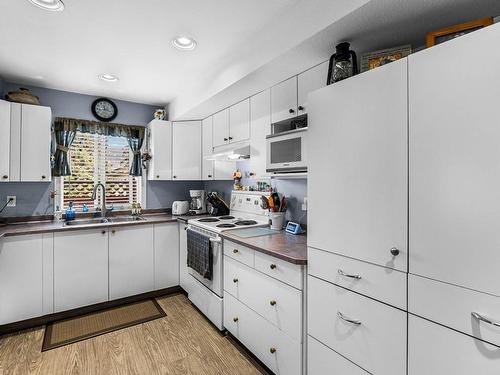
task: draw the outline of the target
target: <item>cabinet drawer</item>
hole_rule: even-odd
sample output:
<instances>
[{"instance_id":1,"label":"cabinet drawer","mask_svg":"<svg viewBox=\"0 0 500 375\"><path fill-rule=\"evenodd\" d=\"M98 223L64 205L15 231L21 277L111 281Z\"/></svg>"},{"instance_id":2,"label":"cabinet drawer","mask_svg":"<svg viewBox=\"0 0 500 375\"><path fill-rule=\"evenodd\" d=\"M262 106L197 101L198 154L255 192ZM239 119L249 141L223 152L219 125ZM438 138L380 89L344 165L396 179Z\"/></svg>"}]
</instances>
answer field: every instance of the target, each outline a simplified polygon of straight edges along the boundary
<instances>
[{"instance_id":1,"label":"cabinet drawer","mask_svg":"<svg viewBox=\"0 0 500 375\"><path fill-rule=\"evenodd\" d=\"M225 274L224 280L226 295L229 293L266 319L275 326L300 343L302 340L302 292L298 290L235 261L225 256L224 264Z\"/></svg>"},{"instance_id":2,"label":"cabinet drawer","mask_svg":"<svg viewBox=\"0 0 500 375\"><path fill-rule=\"evenodd\" d=\"M500 367L500 348L488 344L420 318L410 315L408 333L409 337L408 356L409 366L408 375L437 374L470 375L472 374L491 375L498 375Z\"/></svg>"},{"instance_id":3,"label":"cabinet drawer","mask_svg":"<svg viewBox=\"0 0 500 375\"><path fill-rule=\"evenodd\" d=\"M300 375L302 372L302 346L300 342L295 341L275 327L259 315L239 301L230 295L226 294L224 298L224 321L229 323L226 327L235 336L276 375Z\"/></svg>"},{"instance_id":4,"label":"cabinet drawer","mask_svg":"<svg viewBox=\"0 0 500 375\"><path fill-rule=\"evenodd\" d=\"M323 375L328 374L351 375L367 375L370 374L326 346L310 336L308 336L308 375Z\"/></svg>"},{"instance_id":5,"label":"cabinet drawer","mask_svg":"<svg viewBox=\"0 0 500 375\"><path fill-rule=\"evenodd\" d=\"M311 276L308 280L308 333L337 352L371 373L389 375L400 375L406 372L406 324L407 314L401 311ZM348 322L346 319L350 319L359 323ZM344 319L340 318L341 313Z\"/></svg>"},{"instance_id":6,"label":"cabinet drawer","mask_svg":"<svg viewBox=\"0 0 500 375\"><path fill-rule=\"evenodd\" d=\"M224 240L223 249L224 247L224 254L234 259L251 267L254 267L254 255L255 251L254 250L244 246L228 240Z\"/></svg>"},{"instance_id":7,"label":"cabinet drawer","mask_svg":"<svg viewBox=\"0 0 500 375\"><path fill-rule=\"evenodd\" d=\"M500 297L478 292L448 284L412 275L409 275L409 312L470 335L493 344L500 346L500 328L479 320L477 317L473 317L471 313L476 313L488 319L500 323Z\"/></svg>"},{"instance_id":8,"label":"cabinet drawer","mask_svg":"<svg viewBox=\"0 0 500 375\"><path fill-rule=\"evenodd\" d=\"M379 266L345 257L328 252L312 248L308 248L308 272L309 274L336 284L343 287L395 306L406 311L406 274L396 270Z\"/></svg>"},{"instance_id":9,"label":"cabinet drawer","mask_svg":"<svg viewBox=\"0 0 500 375\"><path fill-rule=\"evenodd\" d=\"M289 262L258 252L255 252L255 269L268 275L284 282L298 289L303 289L303 281L302 266L293 264Z\"/></svg>"}]
</instances>

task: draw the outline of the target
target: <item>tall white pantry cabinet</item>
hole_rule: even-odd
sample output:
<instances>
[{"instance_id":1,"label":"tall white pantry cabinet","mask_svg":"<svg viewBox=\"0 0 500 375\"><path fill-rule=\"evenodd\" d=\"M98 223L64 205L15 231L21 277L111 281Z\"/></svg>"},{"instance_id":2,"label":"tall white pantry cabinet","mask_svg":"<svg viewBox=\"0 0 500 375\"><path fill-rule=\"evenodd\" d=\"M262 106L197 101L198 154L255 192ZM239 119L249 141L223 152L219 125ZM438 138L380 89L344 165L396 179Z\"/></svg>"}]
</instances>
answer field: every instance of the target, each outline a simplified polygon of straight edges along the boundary
<instances>
[{"instance_id":1,"label":"tall white pantry cabinet","mask_svg":"<svg viewBox=\"0 0 500 375\"><path fill-rule=\"evenodd\" d=\"M465 374L496 375L500 374L500 230L500 126L498 122L498 101L500 97L500 49L492 47L500 41L500 25L497 24L317 91L309 96L309 141L313 146L309 154L308 313L308 375L329 373L398 375ZM478 48L484 52L481 59L470 59L470 51Z\"/></svg>"}]
</instances>

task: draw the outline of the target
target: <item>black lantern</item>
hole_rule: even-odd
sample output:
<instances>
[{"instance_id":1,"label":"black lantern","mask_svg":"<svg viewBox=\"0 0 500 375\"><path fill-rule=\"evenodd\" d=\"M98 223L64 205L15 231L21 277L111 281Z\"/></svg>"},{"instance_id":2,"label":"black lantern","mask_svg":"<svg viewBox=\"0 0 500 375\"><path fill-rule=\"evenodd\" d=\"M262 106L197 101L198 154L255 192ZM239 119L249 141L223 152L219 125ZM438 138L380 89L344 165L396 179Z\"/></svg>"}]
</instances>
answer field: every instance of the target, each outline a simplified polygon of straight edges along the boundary
<instances>
[{"instance_id":1,"label":"black lantern","mask_svg":"<svg viewBox=\"0 0 500 375\"><path fill-rule=\"evenodd\" d=\"M331 56L329 63L329 68L328 72L327 85L337 82L350 77L359 73L358 69L356 53L350 49L350 43L346 42L342 42L336 46L336 53Z\"/></svg>"}]
</instances>

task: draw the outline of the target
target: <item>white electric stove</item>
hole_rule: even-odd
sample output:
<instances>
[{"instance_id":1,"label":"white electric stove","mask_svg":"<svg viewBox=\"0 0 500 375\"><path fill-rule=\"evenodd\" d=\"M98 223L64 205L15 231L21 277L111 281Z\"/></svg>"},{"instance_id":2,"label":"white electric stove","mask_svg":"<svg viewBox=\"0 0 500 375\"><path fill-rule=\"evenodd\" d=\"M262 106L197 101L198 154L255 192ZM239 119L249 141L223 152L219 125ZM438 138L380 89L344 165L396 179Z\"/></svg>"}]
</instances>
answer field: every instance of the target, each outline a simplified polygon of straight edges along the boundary
<instances>
[{"instance_id":1,"label":"white electric stove","mask_svg":"<svg viewBox=\"0 0 500 375\"><path fill-rule=\"evenodd\" d=\"M194 305L195 305L221 330L223 330L223 248L220 233L227 231L256 227L264 227L269 226L268 211L260 207L260 198L262 195L269 196L270 193L241 191L233 191L231 195L230 210L230 214L226 216L198 218L188 220L188 225L187 229L195 231L209 237L212 244L213 266L212 280L208 280L194 270L188 267L189 274L193 277L188 297Z\"/></svg>"}]
</instances>

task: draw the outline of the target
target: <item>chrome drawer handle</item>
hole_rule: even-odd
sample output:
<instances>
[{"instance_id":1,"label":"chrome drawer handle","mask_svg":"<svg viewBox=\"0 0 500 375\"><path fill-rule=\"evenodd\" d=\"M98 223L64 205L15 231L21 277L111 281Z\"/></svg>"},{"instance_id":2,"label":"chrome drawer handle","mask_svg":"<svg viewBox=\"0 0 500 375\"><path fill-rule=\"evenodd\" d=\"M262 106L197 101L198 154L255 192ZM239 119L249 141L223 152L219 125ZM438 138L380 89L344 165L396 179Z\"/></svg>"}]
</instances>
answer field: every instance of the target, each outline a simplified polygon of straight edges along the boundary
<instances>
[{"instance_id":1,"label":"chrome drawer handle","mask_svg":"<svg viewBox=\"0 0 500 375\"><path fill-rule=\"evenodd\" d=\"M360 325L362 324L361 321L353 319L348 318L343 315L339 310L337 313L337 315L338 317L343 320L349 323L355 324L356 325Z\"/></svg>"},{"instance_id":2,"label":"chrome drawer handle","mask_svg":"<svg viewBox=\"0 0 500 375\"><path fill-rule=\"evenodd\" d=\"M490 319L484 316L483 316L476 312L472 312L471 315L476 319L485 323L492 325L496 327L500 327L500 322L497 322Z\"/></svg>"},{"instance_id":3,"label":"chrome drawer handle","mask_svg":"<svg viewBox=\"0 0 500 375\"><path fill-rule=\"evenodd\" d=\"M339 269L338 270L338 274L344 277L346 277L359 280L363 278L359 275L346 274L343 270Z\"/></svg>"}]
</instances>

